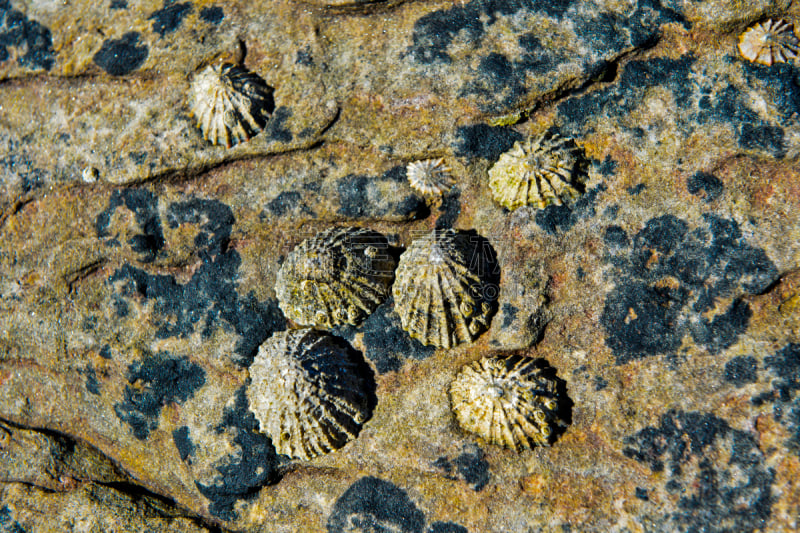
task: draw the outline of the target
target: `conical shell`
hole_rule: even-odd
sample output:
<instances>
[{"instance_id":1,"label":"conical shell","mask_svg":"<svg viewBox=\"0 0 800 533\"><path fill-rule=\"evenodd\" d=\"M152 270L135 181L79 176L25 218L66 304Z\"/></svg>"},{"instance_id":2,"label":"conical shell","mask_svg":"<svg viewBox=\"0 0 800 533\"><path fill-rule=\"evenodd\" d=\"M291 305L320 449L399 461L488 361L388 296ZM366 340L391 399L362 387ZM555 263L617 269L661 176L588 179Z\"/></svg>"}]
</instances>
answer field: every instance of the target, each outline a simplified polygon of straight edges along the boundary
<instances>
[{"instance_id":1,"label":"conical shell","mask_svg":"<svg viewBox=\"0 0 800 533\"><path fill-rule=\"evenodd\" d=\"M557 430L567 424L559 417L560 403L557 380L551 367L542 367L542 361L518 355L487 357L464 366L450 386L451 406L460 426L465 430L478 435L490 443L507 447L518 451L524 448L530 448L536 445L549 446Z\"/></svg>"},{"instance_id":2,"label":"conical shell","mask_svg":"<svg viewBox=\"0 0 800 533\"><path fill-rule=\"evenodd\" d=\"M424 344L447 348L471 341L487 329L495 307L497 287L490 279L497 266L492 257L487 257L489 243L476 234L449 229L434 231L413 243L400 257L393 292L395 310L400 318L402 326L410 335Z\"/></svg>"},{"instance_id":3,"label":"conical shell","mask_svg":"<svg viewBox=\"0 0 800 533\"><path fill-rule=\"evenodd\" d=\"M272 89L259 76L242 66L231 64L224 64L219 66L209 66L198 75L192 83L193 104L192 111L196 119L198 127L203 131L204 138L214 144L224 144L229 148L237 143L246 141L263 129L274 108Z\"/></svg>"},{"instance_id":4,"label":"conical shell","mask_svg":"<svg viewBox=\"0 0 800 533\"><path fill-rule=\"evenodd\" d=\"M345 324L357 325L387 297L394 277L395 260L389 253L388 241L380 233L367 229L351 227L332 227L299 244L286 258L277 275L276 291L280 306L286 316L298 324L328 328Z\"/></svg>"},{"instance_id":5,"label":"conical shell","mask_svg":"<svg viewBox=\"0 0 800 533\"><path fill-rule=\"evenodd\" d=\"M748 29L740 35L738 47L743 57L750 61L770 66L774 63L783 62L797 57L800 52L800 42L794 32L792 24L786 21L770 19L762 23L758 23Z\"/></svg>"},{"instance_id":6,"label":"conical shell","mask_svg":"<svg viewBox=\"0 0 800 533\"><path fill-rule=\"evenodd\" d=\"M363 357L344 340L319 330L305 328L277 333L263 344L249 369L251 382L246 391L250 407L259 422L261 431L269 435L278 453L301 459L309 459L342 447L348 441L356 438L363 424L370 418L375 386L374 379Z\"/></svg>"},{"instance_id":7,"label":"conical shell","mask_svg":"<svg viewBox=\"0 0 800 533\"><path fill-rule=\"evenodd\" d=\"M407 166L407 177L412 188L425 196L435 196L440 195L454 184L455 181L450 173L451 169L447 166L442 158L410 162Z\"/></svg>"},{"instance_id":8,"label":"conical shell","mask_svg":"<svg viewBox=\"0 0 800 533\"><path fill-rule=\"evenodd\" d=\"M553 134L546 133L536 138L514 144L511 150L502 154L498 160L489 171L489 183L493 197L499 204L511 210L526 205L543 208L551 204L560 205L572 202L584 192L585 177L584 173L585 161L582 152L572 141Z\"/></svg>"}]
</instances>

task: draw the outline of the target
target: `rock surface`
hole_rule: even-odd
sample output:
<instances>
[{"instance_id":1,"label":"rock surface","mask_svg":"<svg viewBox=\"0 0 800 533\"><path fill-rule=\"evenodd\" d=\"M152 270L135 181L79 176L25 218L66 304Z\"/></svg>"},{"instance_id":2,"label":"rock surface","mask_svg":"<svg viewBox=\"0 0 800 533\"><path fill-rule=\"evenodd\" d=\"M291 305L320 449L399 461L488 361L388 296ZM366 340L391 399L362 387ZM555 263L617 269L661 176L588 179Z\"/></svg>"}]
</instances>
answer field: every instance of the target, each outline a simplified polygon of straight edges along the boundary
<instances>
[{"instance_id":1,"label":"rock surface","mask_svg":"<svg viewBox=\"0 0 800 533\"><path fill-rule=\"evenodd\" d=\"M796 531L800 512L800 68L796 62L764 66L742 60L735 48L740 31L769 16L800 23L800 6L787 0L749 2L666 0L529 0L182 2L32 2L0 0L0 531L369 531L380 529L419 533L535 531ZM247 405L248 368L264 339L293 325L281 313L272 287L284 256L304 239L335 224L366 226L387 235L397 253L433 228L473 229L491 245L501 268L497 310L488 333L452 350L426 348L403 332L391 298L358 326L337 329L375 368L377 406L356 439L329 455L302 462L278 455ZM571 423L551 447L514 453L459 430L445 392L460 367L486 355L506 352L545 359L565 381L572 408ZM589 158L586 192L572 205L506 210L492 201L486 172L514 142L551 130L573 139ZM189 112L190 80L209 64L238 59L275 89L275 112L262 133L230 149L205 143ZM406 179L407 162L442 157L458 181L436 201L416 195Z\"/></svg>"}]
</instances>

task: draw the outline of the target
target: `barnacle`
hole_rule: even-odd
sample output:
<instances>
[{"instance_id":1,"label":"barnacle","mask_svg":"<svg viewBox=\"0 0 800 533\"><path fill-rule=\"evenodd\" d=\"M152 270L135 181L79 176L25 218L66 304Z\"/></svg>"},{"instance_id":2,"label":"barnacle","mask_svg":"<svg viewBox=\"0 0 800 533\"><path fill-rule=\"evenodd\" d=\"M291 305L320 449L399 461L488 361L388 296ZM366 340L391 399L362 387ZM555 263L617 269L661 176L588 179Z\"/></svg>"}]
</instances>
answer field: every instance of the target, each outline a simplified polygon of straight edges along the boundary
<instances>
[{"instance_id":1,"label":"barnacle","mask_svg":"<svg viewBox=\"0 0 800 533\"><path fill-rule=\"evenodd\" d=\"M585 170L586 162L581 150L572 141L555 134L546 133L523 142L516 142L510 150L502 154L489 171L489 183L494 199L504 207L513 210L524 205L531 205L537 208L543 208L551 204L561 205L572 201L584 192Z\"/></svg>"},{"instance_id":2,"label":"barnacle","mask_svg":"<svg viewBox=\"0 0 800 533\"><path fill-rule=\"evenodd\" d=\"M450 173L451 169L445 164L442 158L410 162L407 167L407 177L412 188L424 195L433 196L439 195L453 185L454 180Z\"/></svg>"},{"instance_id":3,"label":"barnacle","mask_svg":"<svg viewBox=\"0 0 800 533\"><path fill-rule=\"evenodd\" d=\"M263 79L243 66L227 63L217 66L209 66L196 76L192 84L193 101L192 110L198 125L203 132L204 138L214 144L224 144L229 148L237 143L246 141L263 129L274 108L272 90Z\"/></svg>"},{"instance_id":4,"label":"barnacle","mask_svg":"<svg viewBox=\"0 0 800 533\"><path fill-rule=\"evenodd\" d=\"M769 66L777 62L785 62L789 59L796 58L800 52L800 42L794 33L792 24L784 20L777 20L769 19L762 23L758 23L744 31L740 36L738 46L739 50L743 57L752 62L756 62Z\"/></svg>"},{"instance_id":5,"label":"barnacle","mask_svg":"<svg viewBox=\"0 0 800 533\"><path fill-rule=\"evenodd\" d=\"M556 433L568 424L560 417L562 394L553 369L540 360L518 355L487 357L464 366L452 383L449 391L452 409L461 427L467 431L478 435L490 443L501 445L518 451L538 445L549 446Z\"/></svg>"},{"instance_id":6,"label":"barnacle","mask_svg":"<svg viewBox=\"0 0 800 533\"><path fill-rule=\"evenodd\" d=\"M435 231L413 242L400 257L393 289L394 304L403 328L414 338L427 345L449 348L474 339L487 328L495 308L497 286L492 282L497 266L490 246L487 241L473 232L465 232L448 229Z\"/></svg>"},{"instance_id":7,"label":"barnacle","mask_svg":"<svg viewBox=\"0 0 800 533\"><path fill-rule=\"evenodd\" d=\"M332 227L304 241L288 254L277 275L276 291L280 306L286 316L298 324L328 328L345 324L356 325L377 307L388 295L394 276L395 260L389 253L388 240L379 233L368 229L352 227Z\"/></svg>"},{"instance_id":8,"label":"barnacle","mask_svg":"<svg viewBox=\"0 0 800 533\"><path fill-rule=\"evenodd\" d=\"M249 370L251 382L247 389L248 400L263 433L269 435L278 453L301 459L310 459L339 448L357 436L363 424L370 418L374 400L374 378L362 355L351 347L345 340L312 328L304 328L279 332L262 344Z\"/></svg>"}]
</instances>

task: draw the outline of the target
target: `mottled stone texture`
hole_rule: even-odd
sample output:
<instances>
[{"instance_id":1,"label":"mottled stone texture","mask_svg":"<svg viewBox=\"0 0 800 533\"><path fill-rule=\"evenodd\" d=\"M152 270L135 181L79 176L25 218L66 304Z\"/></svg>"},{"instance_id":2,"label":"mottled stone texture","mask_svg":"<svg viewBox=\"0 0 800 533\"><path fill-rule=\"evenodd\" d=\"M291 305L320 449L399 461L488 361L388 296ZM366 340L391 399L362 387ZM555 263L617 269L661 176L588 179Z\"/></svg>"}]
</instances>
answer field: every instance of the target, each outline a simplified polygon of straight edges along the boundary
<instances>
[{"instance_id":1,"label":"mottled stone texture","mask_svg":"<svg viewBox=\"0 0 800 533\"><path fill-rule=\"evenodd\" d=\"M800 23L800 6L787 0L588 0L361 1L357 0L31 2L0 0L0 531L394 531L436 533L532 531L796 531L800 514L800 89L798 63L764 66L741 59L735 44L745 27L772 16ZM334 330L362 353L375 374L377 404L358 437L339 450L306 462L279 455L249 408L248 368L265 339L294 325L282 315L273 287L281 263L298 242L334 225L367 227L386 235L393 258L432 229L473 230L487 240L501 272L493 288L498 303L487 332L451 350L427 348L404 332L391 297L358 325ZM461 366L495 353L545 358L563 380L572 408L571 422L552 447L517 452L487 444L458 428L445 392ZM513 144L549 131L573 140L586 156L586 191L571 205L506 210L492 201L487 172ZM274 89L275 111L262 132L230 149L206 143L190 112L190 83L206 66L240 60ZM440 158L451 169L456 184L440 198L424 198L409 187L405 169L410 161Z\"/></svg>"}]
</instances>

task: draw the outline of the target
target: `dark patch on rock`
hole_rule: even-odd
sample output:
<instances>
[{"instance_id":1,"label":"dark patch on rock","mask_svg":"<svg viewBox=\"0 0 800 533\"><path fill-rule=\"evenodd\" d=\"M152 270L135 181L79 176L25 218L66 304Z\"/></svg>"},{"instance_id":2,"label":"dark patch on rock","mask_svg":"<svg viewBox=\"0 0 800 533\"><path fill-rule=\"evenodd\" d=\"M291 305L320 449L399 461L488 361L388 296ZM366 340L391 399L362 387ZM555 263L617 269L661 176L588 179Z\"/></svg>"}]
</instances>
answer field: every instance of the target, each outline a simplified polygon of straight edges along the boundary
<instances>
[{"instance_id":1,"label":"dark patch on rock","mask_svg":"<svg viewBox=\"0 0 800 533\"><path fill-rule=\"evenodd\" d=\"M607 177L615 174L618 164L610 155L607 155L603 161L597 166L598 172L602 175ZM645 188L644 184L640 184L634 187L640 187Z\"/></svg>"},{"instance_id":2,"label":"dark patch on rock","mask_svg":"<svg viewBox=\"0 0 800 533\"><path fill-rule=\"evenodd\" d=\"M151 431L158 427L160 411L166 405L173 402L182 403L192 396L196 390L205 384L205 371L186 357L174 357L166 352L160 352L141 361L135 362L129 365L127 375L129 385L125 386L123 401L115 404L114 409L118 418L129 425L135 437L140 440L146 439Z\"/></svg>"},{"instance_id":3,"label":"dark patch on rock","mask_svg":"<svg viewBox=\"0 0 800 533\"><path fill-rule=\"evenodd\" d=\"M410 358L419 360L431 356L435 351L435 347L425 346L415 339L411 338L402 328L399 318L393 311L393 300L390 296L358 327L347 327L339 328L338 332L347 340L352 341L357 333L363 333L362 341L365 347L364 356L374 364L377 371L382 374L387 372L399 370L405 359Z\"/></svg>"},{"instance_id":4,"label":"dark patch on rock","mask_svg":"<svg viewBox=\"0 0 800 533\"><path fill-rule=\"evenodd\" d=\"M88 392L94 395L100 395L100 387L95 370L91 364L87 364L82 372L86 379L85 386Z\"/></svg>"},{"instance_id":5,"label":"dark patch on rock","mask_svg":"<svg viewBox=\"0 0 800 533\"><path fill-rule=\"evenodd\" d=\"M501 308L501 312L503 316L503 320L500 328L504 329L512 325L517 316L519 309L515 307L508 303L504 303Z\"/></svg>"},{"instance_id":6,"label":"dark patch on rock","mask_svg":"<svg viewBox=\"0 0 800 533\"><path fill-rule=\"evenodd\" d=\"M107 344L102 347L102 348L99 353L100 356L105 359L110 360L112 357L111 349L109 345Z\"/></svg>"},{"instance_id":7,"label":"dark patch on rock","mask_svg":"<svg viewBox=\"0 0 800 533\"><path fill-rule=\"evenodd\" d=\"M660 417L659 427L648 427L625 439L626 447L622 450L626 456L649 465L653 472L666 472L665 490L680 495L676 511L657 518L667 525L666 529L678 531L731 532L748 532L763 529L771 514L771 507L774 500L771 489L776 473L765 465L765 459L756 439L751 433L731 428L725 420L706 413L671 410ZM713 463L717 457L729 457L726 462Z\"/></svg>"},{"instance_id":8,"label":"dark patch on rock","mask_svg":"<svg viewBox=\"0 0 800 533\"><path fill-rule=\"evenodd\" d=\"M649 500L648 493L647 489L640 487L636 487L635 490L635 494L636 498L641 499L639 500L648 501Z\"/></svg>"},{"instance_id":9,"label":"dark patch on rock","mask_svg":"<svg viewBox=\"0 0 800 533\"><path fill-rule=\"evenodd\" d=\"M468 533L467 528L452 522L435 522L430 524L427 530L426 529L426 533Z\"/></svg>"},{"instance_id":10,"label":"dark patch on rock","mask_svg":"<svg viewBox=\"0 0 800 533\"><path fill-rule=\"evenodd\" d=\"M800 396L796 396L796 392L800 390L800 344L790 343L773 356L766 357L764 361L766 369L776 378L771 381L771 390L753 397L750 401L755 405L761 405L766 402L773 402L773 418L785 425L793 433L787 443L787 448L800 456Z\"/></svg>"},{"instance_id":11,"label":"dark patch on rock","mask_svg":"<svg viewBox=\"0 0 800 533\"><path fill-rule=\"evenodd\" d=\"M144 151L132 151L128 153L129 159L133 162L138 165L142 165L147 161L148 153Z\"/></svg>"},{"instance_id":12,"label":"dark patch on rock","mask_svg":"<svg viewBox=\"0 0 800 533\"><path fill-rule=\"evenodd\" d=\"M605 389L608 385L608 381L604 378L602 376L596 375L594 378L594 387L595 391L600 391Z\"/></svg>"},{"instance_id":13,"label":"dark patch on rock","mask_svg":"<svg viewBox=\"0 0 800 533\"><path fill-rule=\"evenodd\" d=\"M482 158L495 163L501 154L509 150L515 142L524 140L522 134L508 127L492 127L485 124L478 124L458 127L457 134L459 140L455 148L455 155L470 158Z\"/></svg>"},{"instance_id":14,"label":"dark patch on rock","mask_svg":"<svg viewBox=\"0 0 800 533\"><path fill-rule=\"evenodd\" d=\"M194 455L195 447L189 436L189 430L188 426L182 426L172 431L173 441L181 459L181 460L191 464L190 456Z\"/></svg>"},{"instance_id":15,"label":"dark patch on rock","mask_svg":"<svg viewBox=\"0 0 800 533\"><path fill-rule=\"evenodd\" d=\"M435 229L449 229L453 227L461 212L460 195L460 191L454 188L443 195L441 204L438 209L440 214L436 220L435 225ZM422 215L417 218L424 218Z\"/></svg>"},{"instance_id":16,"label":"dark patch on rock","mask_svg":"<svg viewBox=\"0 0 800 533\"><path fill-rule=\"evenodd\" d=\"M302 50L297 50L295 64L306 66L312 66L314 63L313 57L310 49L307 48Z\"/></svg>"},{"instance_id":17,"label":"dark patch on rock","mask_svg":"<svg viewBox=\"0 0 800 533\"><path fill-rule=\"evenodd\" d=\"M615 267L616 287L607 296L600 321L607 333L606 342L616 357L617 364L623 364L633 359L676 351L686 333L712 353L718 353L734 344L747 327L752 313L742 294L758 294L766 290L778 276L777 270L764 251L747 244L736 222L708 214L703 217L706 225L690 231L687 222L669 214L652 219L633 237L631 245L625 248L621 229L607 230L605 240L611 244L608 259ZM717 305L718 299L733 298L727 309L710 320L703 315ZM678 282L663 283L667 278Z\"/></svg>"},{"instance_id":18,"label":"dark patch on rock","mask_svg":"<svg viewBox=\"0 0 800 533\"><path fill-rule=\"evenodd\" d=\"M127 0L111 0L109 7L111 9L125 9L128 7Z\"/></svg>"},{"instance_id":19,"label":"dark patch on rock","mask_svg":"<svg viewBox=\"0 0 800 533\"><path fill-rule=\"evenodd\" d=\"M757 379L757 360L751 356L738 356L727 362L724 368L724 377L725 381L732 383L738 388L749 383L754 383Z\"/></svg>"},{"instance_id":20,"label":"dark patch on rock","mask_svg":"<svg viewBox=\"0 0 800 533\"><path fill-rule=\"evenodd\" d=\"M742 60L741 67L748 80L748 85L753 86L761 85L768 96L767 100L782 115L784 119L788 119L800 109L800 86L798 82L800 70L790 62L784 63L778 63L767 66Z\"/></svg>"},{"instance_id":21,"label":"dark patch on rock","mask_svg":"<svg viewBox=\"0 0 800 533\"><path fill-rule=\"evenodd\" d=\"M285 124L288 118L292 116L292 112L291 108L281 106L275 109L266 126L265 131L266 136L273 140L285 143L291 142L293 138L291 131L287 128Z\"/></svg>"},{"instance_id":22,"label":"dark patch on rock","mask_svg":"<svg viewBox=\"0 0 800 533\"><path fill-rule=\"evenodd\" d=\"M8 60L11 56L8 48L15 47L18 51L18 64L25 68L50 70L55 62L55 54L52 44L52 37L50 29L35 21L30 20L19 10L12 8L10 0L0 0L0 63Z\"/></svg>"},{"instance_id":23,"label":"dark patch on rock","mask_svg":"<svg viewBox=\"0 0 800 533\"><path fill-rule=\"evenodd\" d=\"M221 423L214 430L219 434L234 434L233 442L241 449L237 452L230 454L217 469L219 475L208 483L194 481L198 489L210 502L209 512L218 518L229 521L238 518L234 508L237 501L256 497L260 488L265 485L277 482L281 475L280 468L286 464L276 453L269 437L259 431L259 424L253 413L249 411L245 386L236 391L234 407L225 407Z\"/></svg>"},{"instance_id":24,"label":"dark patch on rock","mask_svg":"<svg viewBox=\"0 0 800 533\"><path fill-rule=\"evenodd\" d=\"M156 197L150 191L139 189L123 189L114 191L111 196L107 208L96 217L95 229L99 238L107 239L107 245L118 241L118 234L111 235L110 230L110 222L117 208L123 206L133 213L141 233L132 237L128 242L134 252L141 254L140 261L145 262L152 262L164 245L164 238L159 217Z\"/></svg>"},{"instance_id":25,"label":"dark patch on rock","mask_svg":"<svg viewBox=\"0 0 800 533\"><path fill-rule=\"evenodd\" d=\"M574 224L580 220L595 216L596 212L594 205L599 194L607 189L606 185L602 183L596 187L588 191L582 195L572 204L556 205L552 204L542 209L536 211L535 218L536 224L548 233L553 234L569 230Z\"/></svg>"},{"instance_id":26,"label":"dark patch on rock","mask_svg":"<svg viewBox=\"0 0 800 533\"><path fill-rule=\"evenodd\" d=\"M784 136L784 130L777 126L749 123L745 123L741 127L738 143L742 148L749 149L755 149L770 152L777 158L781 158L785 155Z\"/></svg>"},{"instance_id":27,"label":"dark patch on rock","mask_svg":"<svg viewBox=\"0 0 800 533\"><path fill-rule=\"evenodd\" d=\"M153 31L163 37L168 33L174 32L180 25L185 17L192 11L193 7L192 2L178 3L174 3L174 0L165 0L163 8L152 13L147 20L153 20L152 29Z\"/></svg>"},{"instance_id":28,"label":"dark patch on rock","mask_svg":"<svg viewBox=\"0 0 800 533\"><path fill-rule=\"evenodd\" d=\"M707 203L712 201L719 197L722 192L724 187L721 181L714 175L702 172L697 172L687 179L687 191L691 194L703 197Z\"/></svg>"},{"instance_id":29,"label":"dark patch on rock","mask_svg":"<svg viewBox=\"0 0 800 533\"><path fill-rule=\"evenodd\" d=\"M472 486L473 490L478 491L482 490L488 483L490 479L489 465L485 458L483 450L476 446L472 446L470 450L465 451L452 460L447 457L440 457L434 462L434 466L442 470L448 479L461 479Z\"/></svg>"},{"instance_id":30,"label":"dark patch on rock","mask_svg":"<svg viewBox=\"0 0 800 533\"><path fill-rule=\"evenodd\" d=\"M0 509L0 531L3 533L27 533L20 523L12 519L11 511L7 505L3 505Z\"/></svg>"},{"instance_id":31,"label":"dark patch on rock","mask_svg":"<svg viewBox=\"0 0 800 533\"><path fill-rule=\"evenodd\" d=\"M635 196L639 194L646 189L646 185L643 183L641 183L634 186L627 188L626 191L629 195L634 196Z\"/></svg>"},{"instance_id":32,"label":"dark patch on rock","mask_svg":"<svg viewBox=\"0 0 800 533\"><path fill-rule=\"evenodd\" d=\"M201 19L208 23L216 25L220 23L224 18L224 12L222 7L216 6L208 6L201 9L199 14Z\"/></svg>"},{"instance_id":33,"label":"dark patch on rock","mask_svg":"<svg viewBox=\"0 0 800 533\"><path fill-rule=\"evenodd\" d=\"M624 229L615 225L607 226L604 236L604 242L607 247L624 247L629 245L630 241L627 234Z\"/></svg>"},{"instance_id":34,"label":"dark patch on rock","mask_svg":"<svg viewBox=\"0 0 800 533\"><path fill-rule=\"evenodd\" d=\"M130 314L130 309L128 304L123 298L118 295L113 295L111 302L115 312L116 316L120 318L124 318Z\"/></svg>"},{"instance_id":35,"label":"dark patch on rock","mask_svg":"<svg viewBox=\"0 0 800 533\"><path fill-rule=\"evenodd\" d=\"M237 279L241 258L237 251L227 249L234 218L229 206L215 200L191 198L186 201L171 204L166 211L167 222L173 229L182 224L198 225L200 230L194 240L201 263L187 283L179 284L174 275L156 275L128 264L123 265L110 276L109 282L117 285L119 297L153 301L155 308L154 321L157 326L155 338L187 337L200 327L204 337L209 337L222 320L233 327L240 338L237 342L234 361L247 366L252 360L260 344L275 331L285 329L285 320L274 298L260 303L252 292L242 297L237 290ZM96 226L99 236L106 235L110 213L129 198L142 200L131 204L136 215L136 206L145 205L142 216L150 225L139 222L139 226L161 229L157 219L156 199L148 192L128 190L132 192L121 191L117 201L113 195L109 208L98 216ZM159 247L164 246L162 236Z\"/></svg>"},{"instance_id":36,"label":"dark patch on rock","mask_svg":"<svg viewBox=\"0 0 800 533\"><path fill-rule=\"evenodd\" d=\"M339 205L338 214L351 218L378 218L386 216L398 217L406 220L415 218L428 212L425 201L413 194L402 196L390 196L382 195L379 190L381 182L395 181L393 176L386 176L374 177L351 174L339 179L336 185L339 198Z\"/></svg>"},{"instance_id":37,"label":"dark patch on rock","mask_svg":"<svg viewBox=\"0 0 800 533\"><path fill-rule=\"evenodd\" d=\"M306 203L302 201L302 195L296 191L284 191L267 203L265 207L272 215L280 217L291 211L295 211L313 217L317 217L312 209L310 209Z\"/></svg>"},{"instance_id":38,"label":"dark patch on rock","mask_svg":"<svg viewBox=\"0 0 800 533\"><path fill-rule=\"evenodd\" d=\"M147 46L143 44L139 46L139 40L141 36L138 32L127 32L120 39L108 40L105 41L98 52L93 57L93 61L106 72L111 75L118 76L127 74L139 68L144 62L148 56L149 51Z\"/></svg>"},{"instance_id":39,"label":"dark patch on rock","mask_svg":"<svg viewBox=\"0 0 800 533\"><path fill-rule=\"evenodd\" d=\"M374 477L368 476L360 479L351 485L336 502L327 523L327 533L342 533L346 531L396 531L404 533L422 533L425 520L423 513L415 505L404 491L391 483Z\"/></svg>"}]
</instances>

